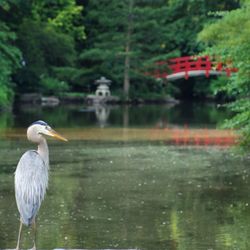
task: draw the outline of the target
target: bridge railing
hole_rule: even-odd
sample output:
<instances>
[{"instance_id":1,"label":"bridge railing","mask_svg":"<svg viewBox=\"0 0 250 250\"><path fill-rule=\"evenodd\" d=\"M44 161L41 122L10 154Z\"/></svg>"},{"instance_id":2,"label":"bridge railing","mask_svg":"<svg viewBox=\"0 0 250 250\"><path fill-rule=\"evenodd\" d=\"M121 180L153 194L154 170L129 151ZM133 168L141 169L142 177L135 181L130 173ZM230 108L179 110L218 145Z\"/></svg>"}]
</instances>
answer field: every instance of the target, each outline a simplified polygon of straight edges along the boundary
<instances>
[{"instance_id":1,"label":"bridge railing","mask_svg":"<svg viewBox=\"0 0 250 250\"><path fill-rule=\"evenodd\" d=\"M155 68L151 74L152 75L157 78L168 78L166 77L176 74L185 72L184 76L185 80L189 78L189 72L194 71L204 71L206 77L209 77L211 72L216 72L214 71L221 72L221 73L225 72L227 76L230 76L232 72L236 72L239 70L233 67L232 68L232 63L230 62L225 63L215 60L219 58L207 56L185 56L187 57L182 57L170 59L165 61L159 61L155 63Z\"/></svg>"},{"instance_id":2,"label":"bridge railing","mask_svg":"<svg viewBox=\"0 0 250 250\"><path fill-rule=\"evenodd\" d=\"M185 72L185 79L188 79L189 75L188 74L189 71L198 70L205 70L206 72L206 77L209 77L209 71L212 70L212 62L211 62L209 57L207 56L201 57L197 57L187 56L189 57L185 57L170 59L168 64L172 71L172 74L183 72Z\"/></svg>"}]
</instances>

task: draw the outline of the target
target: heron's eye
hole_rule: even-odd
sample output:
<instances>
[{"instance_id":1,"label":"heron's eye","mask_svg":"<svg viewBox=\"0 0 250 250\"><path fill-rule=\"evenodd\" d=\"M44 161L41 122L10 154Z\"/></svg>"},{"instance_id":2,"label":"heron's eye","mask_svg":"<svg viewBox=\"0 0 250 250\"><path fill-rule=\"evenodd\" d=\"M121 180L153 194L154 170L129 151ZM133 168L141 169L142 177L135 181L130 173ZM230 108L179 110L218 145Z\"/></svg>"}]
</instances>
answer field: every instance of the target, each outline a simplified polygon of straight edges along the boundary
<instances>
[{"instance_id":1,"label":"heron's eye","mask_svg":"<svg viewBox=\"0 0 250 250\"><path fill-rule=\"evenodd\" d=\"M46 126L45 129L47 130L51 130L51 127L50 126Z\"/></svg>"}]
</instances>

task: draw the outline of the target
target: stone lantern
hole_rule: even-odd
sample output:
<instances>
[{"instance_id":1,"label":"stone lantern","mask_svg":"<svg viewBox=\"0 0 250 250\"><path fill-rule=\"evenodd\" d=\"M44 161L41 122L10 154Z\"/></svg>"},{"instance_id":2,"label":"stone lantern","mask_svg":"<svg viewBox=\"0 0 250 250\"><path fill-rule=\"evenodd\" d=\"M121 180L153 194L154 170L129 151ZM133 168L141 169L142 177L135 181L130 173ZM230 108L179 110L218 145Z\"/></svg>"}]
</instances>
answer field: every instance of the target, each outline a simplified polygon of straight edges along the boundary
<instances>
[{"instance_id":1,"label":"stone lantern","mask_svg":"<svg viewBox=\"0 0 250 250\"><path fill-rule=\"evenodd\" d=\"M86 100L87 104L94 105L99 104L101 105L106 103L117 102L119 101L119 98L115 96L112 96L110 91L109 87L111 83L111 80L108 79L103 76L99 79L98 79L94 82L97 86L97 90L96 88L95 94L91 94L87 96Z\"/></svg>"},{"instance_id":2,"label":"stone lantern","mask_svg":"<svg viewBox=\"0 0 250 250\"><path fill-rule=\"evenodd\" d=\"M95 93L96 96L104 98L106 97L110 97L111 95L109 88L110 83L111 85L111 80L108 79L102 76L101 78L95 81L95 85L96 84L98 85L97 89Z\"/></svg>"}]
</instances>

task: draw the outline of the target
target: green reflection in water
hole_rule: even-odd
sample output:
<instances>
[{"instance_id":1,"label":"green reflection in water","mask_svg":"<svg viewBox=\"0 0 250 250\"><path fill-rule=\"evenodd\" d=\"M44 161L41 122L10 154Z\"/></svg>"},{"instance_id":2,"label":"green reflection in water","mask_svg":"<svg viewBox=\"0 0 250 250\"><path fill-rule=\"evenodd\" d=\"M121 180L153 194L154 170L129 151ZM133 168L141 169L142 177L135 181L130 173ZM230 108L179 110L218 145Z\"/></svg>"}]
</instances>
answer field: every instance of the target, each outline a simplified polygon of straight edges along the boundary
<instances>
[{"instance_id":1,"label":"green reflection in water","mask_svg":"<svg viewBox=\"0 0 250 250\"><path fill-rule=\"evenodd\" d=\"M218 108L217 104L187 103L176 105L175 106L167 105L122 106L94 106L90 107L80 106L72 106L44 107L39 106L27 107L19 107L19 109L15 111L15 127L26 127L35 120L41 119L47 121L52 125L56 127L89 127L93 126L110 127L160 127L177 125L179 126L183 126L187 125L191 127L209 127L214 128L219 123L224 122L222 121L230 116L229 112L224 108Z\"/></svg>"},{"instance_id":2,"label":"green reflection in water","mask_svg":"<svg viewBox=\"0 0 250 250\"><path fill-rule=\"evenodd\" d=\"M248 238L250 232L249 175L249 159L240 157L229 150L213 147L206 147L200 148L167 146L161 143L137 143L72 141L64 144L50 141L51 161L50 183L47 196L41 208L38 218L38 247L42 249L63 248L134 248L150 250L183 249L250 249ZM0 145L1 149L0 178L0 248L15 248L18 228L18 216L13 194L13 174L17 160L30 144L20 141L2 141ZM23 248L31 247L30 236L26 228L24 235Z\"/></svg>"},{"instance_id":3,"label":"green reflection in water","mask_svg":"<svg viewBox=\"0 0 250 250\"><path fill-rule=\"evenodd\" d=\"M0 133L5 130L5 129L13 126L13 114L10 112L3 112L1 113L0 111Z\"/></svg>"}]
</instances>

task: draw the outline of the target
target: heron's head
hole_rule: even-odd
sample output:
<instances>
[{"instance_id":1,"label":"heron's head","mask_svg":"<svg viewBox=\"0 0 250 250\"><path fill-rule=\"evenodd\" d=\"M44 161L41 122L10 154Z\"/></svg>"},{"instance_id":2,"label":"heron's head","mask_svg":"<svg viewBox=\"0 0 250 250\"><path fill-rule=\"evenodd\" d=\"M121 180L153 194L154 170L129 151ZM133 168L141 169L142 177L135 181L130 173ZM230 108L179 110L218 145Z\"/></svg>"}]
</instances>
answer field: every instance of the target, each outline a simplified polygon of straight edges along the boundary
<instances>
[{"instance_id":1,"label":"heron's head","mask_svg":"<svg viewBox=\"0 0 250 250\"><path fill-rule=\"evenodd\" d=\"M28 140L32 141L33 142L38 143L44 138L44 134L46 136L54 137L53 138L65 141L67 141L68 140L59 134L49 126L46 122L40 120L33 123L29 126L27 130L27 134Z\"/></svg>"}]
</instances>

